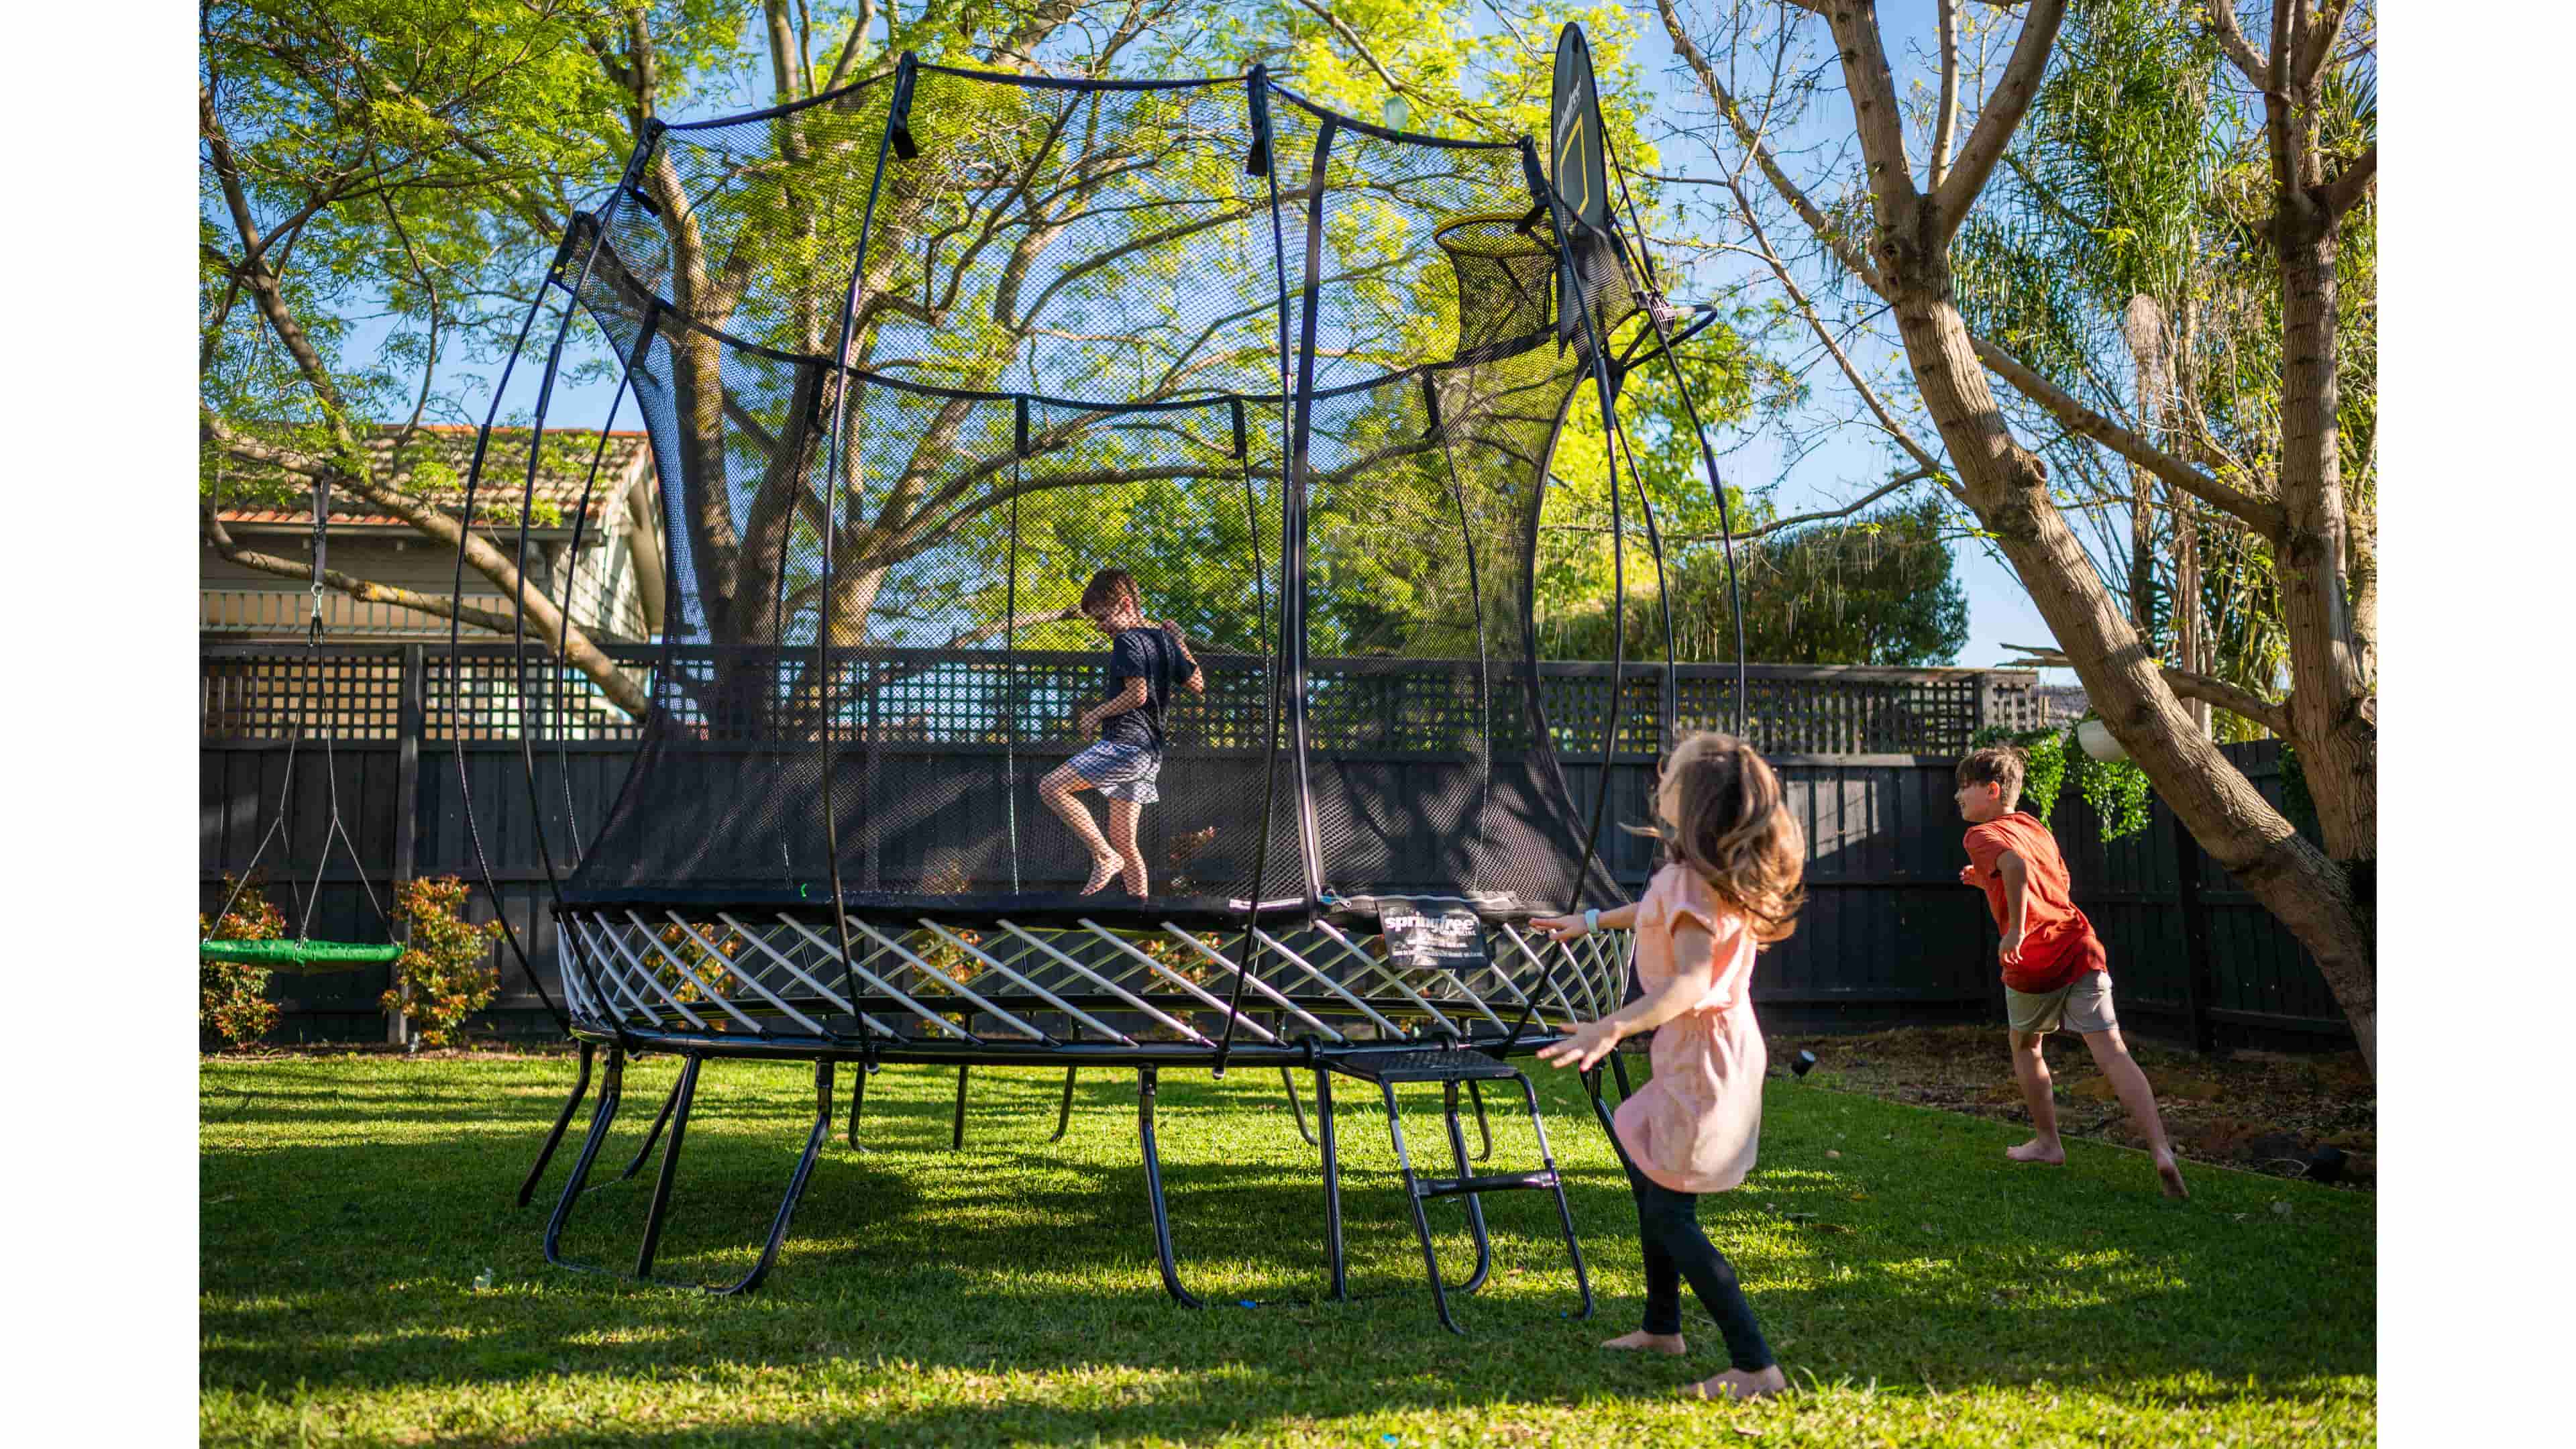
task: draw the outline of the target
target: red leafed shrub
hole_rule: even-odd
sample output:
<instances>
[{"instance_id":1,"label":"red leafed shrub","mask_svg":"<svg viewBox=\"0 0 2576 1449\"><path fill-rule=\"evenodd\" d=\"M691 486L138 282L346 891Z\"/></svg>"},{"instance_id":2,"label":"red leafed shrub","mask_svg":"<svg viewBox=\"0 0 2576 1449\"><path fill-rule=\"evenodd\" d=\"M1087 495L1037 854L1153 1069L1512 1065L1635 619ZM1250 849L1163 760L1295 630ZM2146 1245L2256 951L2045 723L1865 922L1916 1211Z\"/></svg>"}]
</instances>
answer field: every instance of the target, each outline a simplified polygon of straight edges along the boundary
<instances>
[{"instance_id":1,"label":"red leafed shrub","mask_svg":"<svg viewBox=\"0 0 2576 1449\"><path fill-rule=\"evenodd\" d=\"M200 1034L219 1037L234 1050L256 1045L273 1027L279 1014L277 1005L263 994L271 972L263 967L200 960ZM271 940L285 936L284 914L266 898L259 883L245 884L230 911L210 928L206 916L199 914L200 940ZM223 886L228 895L232 891L232 877L224 877Z\"/></svg>"},{"instance_id":2,"label":"red leafed shrub","mask_svg":"<svg viewBox=\"0 0 2576 1449\"><path fill-rule=\"evenodd\" d=\"M461 1042L464 1021L487 1004L498 991L499 973L490 946L503 930L498 920L471 926L462 917L469 888L457 876L412 879L397 886L395 916L410 925L409 945L394 966L394 987L381 998L385 1010L407 1013L419 1043L436 1049Z\"/></svg>"}]
</instances>

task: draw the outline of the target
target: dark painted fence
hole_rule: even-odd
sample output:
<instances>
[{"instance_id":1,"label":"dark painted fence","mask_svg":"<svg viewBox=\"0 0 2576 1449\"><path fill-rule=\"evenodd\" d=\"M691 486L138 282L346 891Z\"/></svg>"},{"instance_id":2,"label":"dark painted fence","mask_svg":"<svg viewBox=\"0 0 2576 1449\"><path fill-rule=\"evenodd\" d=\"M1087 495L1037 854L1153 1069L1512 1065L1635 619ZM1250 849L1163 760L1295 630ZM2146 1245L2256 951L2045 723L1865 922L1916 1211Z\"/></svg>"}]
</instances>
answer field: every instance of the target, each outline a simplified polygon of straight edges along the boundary
<instances>
[{"instance_id":1,"label":"dark painted fence","mask_svg":"<svg viewBox=\"0 0 2576 1449\"><path fill-rule=\"evenodd\" d=\"M289 754L284 736L309 686L336 732L328 752L345 821L380 901L398 878L491 870L503 912L530 950L549 991L557 991L547 878L571 871L570 831L537 836L538 817L597 828L627 773L634 732L581 681L557 681L547 666L517 667L505 651L473 650L454 671L440 646L347 646L327 651L319 668L295 649L208 645L201 651L201 910L220 903L224 873L241 869L274 819ZM1958 884L1961 826L1951 802L1953 761L1977 726L2029 719L2030 674L1760 666L1750 681L1751 734L1780 769L1809 838L1808 903L1798 933L1763 956L1755 994L1773 1028L2001 1020L1993 941L1979 893ZM2350 1037L2312 960L2156 806L2146 832L2105 846L2089 808L2069 790L2052 818L2084 907L2108 944L2124 1020L2134 1031L2207 1045L2334 1046ZM314 873L328 805L316 739L298 748L290 820L262 863L281 909L315 883L312 935L328 939L383 939L358 877L342 855ZM285 1040L386 1039L393 1025L377 1004L388 974L382 970L272 980ZM1613 819L1644 820L1654 761L1648 746L1659 680L1630 683L1624 746L1609 764ZM1607 706L1608 666L1544 666L1551 718L1580 734L1587 713ZM1683 723L1724 725L1732 700L1731 669L1684 665L1675 683ZM503 1031L538 1031L549 1023L512 962L487 1024ZM1604 857L1621 880L1640 888L1652 869L1652 843L1620 831L1604 841ZM546 689L546 718L582 720L570 740L519 738L517 703ZM2265 742L2228 749L2276 804L2280 796L2278 745ZM1569 762L1569 780L1586 812L1603 770L1596 754ZM1349 682L1404 677L1357 669Z\"/></svg>"}]
</instances>

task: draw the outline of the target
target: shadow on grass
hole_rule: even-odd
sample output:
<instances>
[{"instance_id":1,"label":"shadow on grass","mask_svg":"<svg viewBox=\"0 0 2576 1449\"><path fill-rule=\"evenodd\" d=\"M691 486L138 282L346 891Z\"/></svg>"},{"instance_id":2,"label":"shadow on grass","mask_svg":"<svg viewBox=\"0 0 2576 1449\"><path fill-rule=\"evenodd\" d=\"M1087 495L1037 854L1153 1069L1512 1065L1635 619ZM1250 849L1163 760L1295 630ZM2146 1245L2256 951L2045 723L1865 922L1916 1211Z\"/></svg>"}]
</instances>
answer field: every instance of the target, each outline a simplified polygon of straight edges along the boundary
<instances>
[{"instance_id":1,"label":"shadow on grass","mask_svg":"<svg viewBox=\"0 0 2576 1449\"><path fill-rule=\"evenodd\" d=\"M965 1152L948 1151L952 1071L890 1068L871 1083L860 1155L840 1143L848 1084L779 1266L757 1297L721 1300L561 1273L542 1264L537 1240L579 1146L587 1104L528 1209L510 1200L571 1075L569 1063L518 1064L425 1082L304 1065L222 1074L255 1094L238 1108L210 1082L202 1242L202 1376L209 1390L306 1383L344 1389L574 1397L684 1377L732 1393L760 1423L692 1431L714 1441L775 1437L781 1424L912 1441L1293 1429L1307 1416L1581 1399L1714 1371L1712 1331L1686 1367L1591 1351L1639 1313L1633 1209L1609 1148L1569 1080L1544 1082L1550 1128L1604 1311L1581 1324L1551 1203L1540 1193L1488 1197L1495 1278L1458 1308L1470 1338L1437 1328L1378 1104L1345 1090L1338 1111L1354 1301L1182 1311L1159 1292L1137 1147L1133 1075L1085 1073L1068 1139L1052 1145L1058 1074L977 1072ZM1766 1118L1764 1166L1741 1191L1705 1200L1703 1221L1737 1263L1784 1362L1827 1376L1909 1385L2154 1384L2160 1404L2313 1396L2322 1382L2374 1373L2369 1212L2261 1179L2202 1172L2189 1206L2155 1200L2134 1155L2086 1149L2061 1173L2012 1172L1993 1159L2014 1134L1997 1124L1775 1084ZM1217 1085L1167 1075L1158 1121L1185 1282L1215 1303L1320 1296L1323 1286L1321 1173L1266 1071ZM702 1079L657 1271L675 1279L730 1280L751 1264L810 1120L810 1080L799 1070L711 1063ZM660 1154L631 1181L585 1195L565 1239L571 1256L630 1267ZM630 1069L624 1108L591 1180L623 1170L677 1069L660 1061ZM806 1419L775 1396L780 1373L846 1394L889 1384L927 1403ZM1496 1112L1494 1171L1537 1162L1525 1114ZM1407 1108L1407 1134L1425 1171L1449 1170L1436 1114ZM1469 1263L1461 1209L1448 1202L1433 1217L1450 1281ZM2270 1209L2289 1192L2297 1220ZM489 1267L496 1292L468 1286Z\"/></svg>"}]
</instances>

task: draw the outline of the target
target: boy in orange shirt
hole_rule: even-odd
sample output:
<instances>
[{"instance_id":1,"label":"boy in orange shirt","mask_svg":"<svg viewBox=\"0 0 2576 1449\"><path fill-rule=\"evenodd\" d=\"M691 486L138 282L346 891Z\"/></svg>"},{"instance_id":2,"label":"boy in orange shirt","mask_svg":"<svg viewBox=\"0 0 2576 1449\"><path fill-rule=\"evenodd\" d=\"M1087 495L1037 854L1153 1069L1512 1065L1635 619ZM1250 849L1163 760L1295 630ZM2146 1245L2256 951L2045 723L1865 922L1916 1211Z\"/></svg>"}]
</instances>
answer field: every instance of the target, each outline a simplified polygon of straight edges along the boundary
<instances>
[{"instance_id":1,"label":"boy in orange shirt","mask_svg":"<svg viewBox=\"0 0 2576 1449\"><path fill-rule=\"evenodd\" d=\"M2046 825L2015 810L2024 779L2024 758L2018 750L1997 747L1977 750L1958 764L1956 802L1969 827L1964 841L1972 862L1961 871L1961 882L1982 888L2002 935L2000 955L2015 1073L2024 1093L2036 1136L2006 1153L2014 1162L2063 1165L2049 1074L2041 1048L2044 1035L2062 1024L2080 1034L2150 1151L2166 1197L2189 1197L2163 1129L2152 1090L2121 1038L2114 1015L2105 952L2089 921L2071 902L2069 874Z\"/></svg>"}]
</instances>

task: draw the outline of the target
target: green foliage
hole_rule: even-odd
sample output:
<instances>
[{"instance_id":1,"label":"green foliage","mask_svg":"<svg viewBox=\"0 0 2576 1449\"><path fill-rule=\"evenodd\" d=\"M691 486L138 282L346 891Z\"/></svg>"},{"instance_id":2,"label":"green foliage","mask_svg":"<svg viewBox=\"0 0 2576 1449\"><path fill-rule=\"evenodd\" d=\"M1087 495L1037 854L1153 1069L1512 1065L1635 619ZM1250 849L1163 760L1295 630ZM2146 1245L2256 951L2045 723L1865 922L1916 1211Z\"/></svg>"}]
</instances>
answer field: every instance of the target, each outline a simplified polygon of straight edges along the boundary
<instances>
[{"instance_id":1,"label":"green foliage","mask_svg":"<svg viewBox=\"0 0 2576 1449\"><path fill-rule=\"evenodd\" d=\"M2091 758L2074 741L2070 731L2063 747L2079 792L2096 814L2102 841L2108 843L2145 830L2149 823L2152 787L2145 773L2131 761L2104 762Z\"/></svg>"},{"instance_id":2,"label":"green foliage","mask_svg":"<svg viewBox=\"0 0 2576 1449\"><path fill-rule=\"evenodd\" d=\"M1773 663L1923 666L1951 664L1968 639L1967 604L1937 502L1927 501L1767 538L1737 549L1747 659ZM1654 575L1643 558L1631 561L1627 640L1629 657L1661 657L1663 602L1671 609L1677 661L1732 659L1736 644L1724 554L1715 544L1678 548L1666 565L1662 600L1656 597ZM1541 617L1541 651L1547 658L1611 658L1607 600Z\"/></svg>"},{"instance_id":3,"label":"green foliage","mask_svg":"<svg viewBox=\"0 0 2576 1449\"><path fill-rule=\"evenodd\" d=\"M394 967L394 986L380 998L384 1010L406 1012L418 1043L435 1049L461 1043L463 1023L497 994L500 976L492 958L492 944L503 931L498 920L471 926L461 917L469 892L462 880L454 875L405 881L397 887L395 916L409 926L408 945Z\"/></svg>"},{"instance_id":4,"label":"green foliage","mask_svg":"<svg viewBox=\"0 0 2576 1449\"><path fill-rule=\"evenodd\" d=\"M264 967L200 960L200 1033L218 1036L236 1050L256 1045L274 1026L280 1009L265 995L265 986L272 973ZM200 940L278 940L286 934L283 913L267 899L260 883L246 884L228 912L211 926L203 913L199 914ZM228 894L233 887L233 877L225 876L221 884Z\"/></svg>"},{"instance_id":5,"label":"green foliage","mask_svg":"<svg viewBox=\"0 0 2576 1449\"><path fill-rule=\"evenodd\" d=\"M2017 732L2003 726L1991 726L1972 735L1971 747L2005 744L2022 749L2026 763L2021 808L2046 823L2066 784L2071 782L2096 814L2103 842L2108 843L2144 830L2150 822L2151 785L2143 771L2131 761L2104 762L2093 759L2080 745L2076 732L2083 722L2098 717L2092 711L2063 729L2049 727Z\"/></svg>"},{"instance_id":6,"label":"green foliage","mask_svg":"<svg viewBox=\"0 0 2576 1449\"><path fill-rule=\"evenodd\" d=\"M2068 733L2049 727L2017 732L2006 726L1990 726L1971 735L1971 749L2005 744L2022 750L2025 760L2025 775L2019 808L2044 822L2048 822L2068 772L2070 749L2080 755Z\"/></svg>"}]
</instances>

